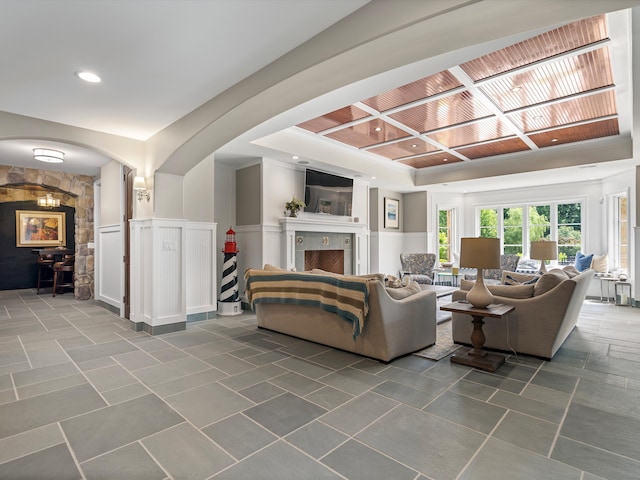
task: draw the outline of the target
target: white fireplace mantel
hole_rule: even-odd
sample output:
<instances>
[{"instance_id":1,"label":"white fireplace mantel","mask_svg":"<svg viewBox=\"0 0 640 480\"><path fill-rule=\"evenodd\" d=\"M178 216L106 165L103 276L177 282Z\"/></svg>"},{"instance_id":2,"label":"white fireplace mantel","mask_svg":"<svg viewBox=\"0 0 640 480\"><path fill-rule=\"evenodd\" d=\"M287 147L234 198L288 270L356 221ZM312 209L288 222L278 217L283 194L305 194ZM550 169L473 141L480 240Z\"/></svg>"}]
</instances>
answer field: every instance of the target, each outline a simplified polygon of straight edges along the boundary
<instances>
[{"instance_id":1,"label":"white fireplace mantel","mask_svg":"<svg viewBox=\"0 0 640 480\"><path fill-rule=\"evenodd\" d=\"M279 219L283 234L282 249L282 257L285 262L284 268L290 269L295 266L295 243L296 232L312 232L345 233L354 234L354 274L368 274L369 262L368 256L369 248L369 230L368 225L353 221L354 217L339 217L323 215L304 214L297 217L286 217Z\"/></svg>"}]
</instances>

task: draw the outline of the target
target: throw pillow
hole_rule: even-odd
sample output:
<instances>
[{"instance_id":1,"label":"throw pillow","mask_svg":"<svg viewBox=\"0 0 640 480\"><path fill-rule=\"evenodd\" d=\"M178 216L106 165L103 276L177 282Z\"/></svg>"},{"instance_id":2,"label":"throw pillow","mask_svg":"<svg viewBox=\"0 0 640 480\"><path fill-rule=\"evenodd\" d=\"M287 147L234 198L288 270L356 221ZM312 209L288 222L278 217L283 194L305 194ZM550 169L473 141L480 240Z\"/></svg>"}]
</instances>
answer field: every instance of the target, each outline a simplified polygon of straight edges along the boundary
<instances>
[{"instance_id":1,"label":"throw pillow","mask_svg":"<svg viewBox=\"0 0 640 480\"><path fill-rule=\"evenodd\" d=\"M285 269L269 264L264 264L263 270L270 271L286 271Z\"/></svg>"},{"instance_id":2,"label":"throw pillow","mask_svg":"<svg viewBox=\"0 0 640 480\"><path fill-rule=\"evenodd\" d=\"M527 285L522 284L520 285L489 285L488 288L492 295L502 297L517 299L529 298L534 296L535 285L531 284Z\"/></svg>"},{"instance_id":3,"label":"throw pillow","mask_svg":"<svg viewBox=\"0 0 640 480\"><path fill-rule=\"evenodd\" d=\"M526 274L504 270L502 274L502 279L501 284L506 285L532 284L534 284L538 279L540 275L530 274Z\"/></svg>"},{"instance_id":4,"label":"throw pillow","mask_svg":"<svg viewBox=\"0 0 640 480\"><path fill-rule=\"evenodd\" d=\"M592 261L590 267L592 269L598 273L606 273L608 270L608 254L602 255L593 255Z\"/></svg>"},{"instance_id":5,"label":"throw pillow","mask_svg":"<svg viewBox=\"0 0 640 480\"><path fill-rule=\"evenodd\" d=\"M399 288L390 288L388 287L385 289L392 298L396 300L401 300L422 291L418 283L411 281L407 286Z\"/></svg>"},{"instance_id":6,"label":"throw pillow","mask_svg":"<svg viewBox=\"0 0 640 480\"><path fill-rule=\"evenodd\" d=\"M580 273L576 268L576 267L572 265L568 265L563 268L563 271L568 274L569 278L572 278L580 274Z\"/></svg>"},{"instance_id":7,"label":"throw pillow","mask_svg":"<svg viewBox=\"0 0 640 480\"><path fill-rule=\"evenodd\" d=\"M534 297L535 287L532 283L529 285L487 285L488 290L495 296L518 299ZM467 291L471 289L475 283L474 281L465 280L463 279L460 284L460 290Z\"/></svg>"},{"instance_id":8,"label":"throw pillow","mask_svg":"<svg viewBox=\"0 0 640 480\"><path fill-rule=\"evenodd\" d=\"M538 296L543 294L553 289L563 281L569 278L567 274L562 271L563 270L554 269L542 275L535 285L534 290L534 296Z\"/></svg>"},{"instance_id":9,"label":"throw pillow","mask_svg":"<svg viewBox=\"0 0 640 480\"><path fill-rule=\"evenodd\" d=\"M584 271L590 268L593 257L593 254L587 255L579 252L576 254L575 265L576 269L580 272Z\"/></svg>"}]
</instances>

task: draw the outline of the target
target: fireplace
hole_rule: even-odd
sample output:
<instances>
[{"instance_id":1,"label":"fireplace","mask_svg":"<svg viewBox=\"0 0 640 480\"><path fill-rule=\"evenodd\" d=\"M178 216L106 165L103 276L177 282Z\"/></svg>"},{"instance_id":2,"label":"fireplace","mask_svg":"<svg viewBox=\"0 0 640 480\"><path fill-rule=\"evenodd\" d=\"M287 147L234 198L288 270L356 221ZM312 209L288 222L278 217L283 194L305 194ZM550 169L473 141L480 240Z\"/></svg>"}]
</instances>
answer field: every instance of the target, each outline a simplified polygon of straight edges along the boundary
<instances>
[{"instance_id":1,"label":"fireplace","mask_svg":"<svg viewBox=\"0 0 640 480\"><path fill-rule=\"evenodd\" d=\"M357 219L353 220L343 217L335 218L331 215L316 215L303 213L296 218L285 217L280 220L282 228L282 267L301 271L317 268L328 271L338 272L348 275L356 275L368 273L368 257L369 235L367 225L359 223ZM313 263L306 263L309 255Z\"/></svg>"},{"instance_id":2,"label":"fireplace","mask_svg":"<svg viewBox=\"0 0 640 480\"><path fill-rule=\"evenodd\" d=\"M319 269L339 274L344 274L345 272L344 258L345 250L304 250L304 270L307 271L314 269Z\"/></svg>"}]
</instances>

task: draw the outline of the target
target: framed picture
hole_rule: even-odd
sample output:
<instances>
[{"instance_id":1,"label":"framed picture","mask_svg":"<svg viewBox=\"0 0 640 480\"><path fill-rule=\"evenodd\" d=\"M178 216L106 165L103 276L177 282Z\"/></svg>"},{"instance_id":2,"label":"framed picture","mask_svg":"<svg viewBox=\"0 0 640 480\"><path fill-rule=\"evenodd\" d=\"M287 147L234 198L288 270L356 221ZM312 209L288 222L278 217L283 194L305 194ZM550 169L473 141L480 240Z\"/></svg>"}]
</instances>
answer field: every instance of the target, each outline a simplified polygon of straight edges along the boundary
<instances>
[{"instance_id":1,"label":"framed picture","mask_svg":"<svg viewBox=\"0 0 640 480\"><path fill-rule=\"evenodd\" d=\"M384 200L384 228L399 228L399 200L385 197Z\"/></svg>"},{"instance_id":2,"label":"framed picture","mask_svg":"<svg viewBox=\"0 0 640 480\"><path fill-rule=\"evenodd\" d=\"M66 244L65 212L30 211L16 210L16 247L52 246L60 246Z\"/></svg>"}]
</instances>

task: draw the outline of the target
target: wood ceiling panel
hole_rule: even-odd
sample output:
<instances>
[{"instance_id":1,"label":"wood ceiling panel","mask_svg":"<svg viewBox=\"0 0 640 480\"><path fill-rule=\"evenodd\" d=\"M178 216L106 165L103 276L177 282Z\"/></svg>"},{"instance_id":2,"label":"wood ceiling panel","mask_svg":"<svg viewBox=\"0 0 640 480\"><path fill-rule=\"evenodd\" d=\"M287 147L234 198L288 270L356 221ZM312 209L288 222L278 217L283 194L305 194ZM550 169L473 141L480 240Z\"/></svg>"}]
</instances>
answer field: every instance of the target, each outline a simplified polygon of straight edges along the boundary
<instances>
[{"instance_id":1,"label":"wood ceiling panel","mask_svg":"<svg viewBox=\"0 0 640 480\"><path fill-rule=\"evenodd\" d=\"M380 119L374 119L374 120L355 125L327 134L326 137L336 140L354 147L361 148L398 139L409 137L410 134Z\"/></svg>"},{"instance_id":2,"label":"wood ceiling panel","mask_svg":"<svg viewBox=\"0 0 640 480\"><path fill-rule=\"evenodd\" d=\"M492 113L473 97L470 92L463 92L455 94L389 115L389 117L406 125L412 129L422 133L436 129L458 124L489 116Z\"/></svg>"},{"instance_id":3,"label":"wood ceiling panel","mask_svg":"<svg viewBox=\"0 0 640 480\"><path fill-rule=\"evenodd\" d=\"M507 116L521 129L525 132L530 132L598 118L617 114L615 94L613 90L600 93L569 100L560 103L537 107L532 109L511 114Z\"/></svg>"},{"instance_id":4,"label":"wood ceiling panel","mask_svg":"<svg viewBox=\"0 0 640 480\"><path fill-rule=\"evenodd\" d=\"M490 97L504 113L518 108L535 105L546 101L558 99L599 88L613 85L613 76L610 66L609 47L604 48L554 62L542 65L534 69L516 73L510 76L500 78L482 86L480 90Z\"/></svg>"},{"instance_id":5,"label":"wood ceiling panel","mask_svg":"<svg viewBox=\"0 0 640 480\"><path fill-rule=\"evenodd\" d=\"M452 155L443 152L424 156L416 157L409 159L398 160L398 162L416 168L422 168L436 166L445 164L462 162L462 160Z\"/></svg>"},{"instance_id":6,"label":"wood ceiling panel","mask_svg":"<svg viewBox=\"0 0 640 480\"><path fill-rule=\"evenodd\" d=\"M459 149L456 149L457 152L470 159L475 159L523 151L530 150L528 146L518 137L494 142L487 143Z\"/></svg>"},{"instance_id":7,"label":"wood ceiling panel","mask_svg":"<svg viewBox=\"0 0 640 480\"><path fill-rule=\"evenodd\" d=\"M420 139L412 138L412 139L369 149L369 152L394 160L399 158L422 154L437 151L440 149L425 141Z\"/></svg>"},{"instance_id":8,"label":"wood ceiling panel","mask_svg":"<svg viewBox=\"0 0 640 480\"><path fill-rule=\"evenodd\" d=\"M605 15L580 20L483 56L459 65L475 82L535 62L608 38Z\"/></svg>"},{"instance_id":9,"label":"wood ceiling panel","mask_svg":"<svg viewBox=\"0 0 640 480\"><path fill-rule=\"evenodd\" d=\"M416 101L463 86L462 83L455 78L449 71L443 71L400 87L362 101L365 104L381 112Z\"/></svg>"},{"instance_id":10,"label":"wood ceiling panel","mask_svg":"<svg viewBox=\"0 0 640 480\"><path fill-rule=\"evenodd\" d=\"M501 121L494 117L474 123L438 132L432 134L428 134L428 137L450 148L463 146L475 143L487 141L509 136L513 136L514 132Z\"/></svg>"},{"instance_id":11,"label":"wood ceiling panel","mask_svg":"<svg viewBox=\"0 0 640 480\"><path fill-rule=\"evenodd\" d=\"M610 136L619 134L618 119L610 119L597 122L543 132L529 135L529 137L539 148L587 140Z\"/></svg>"},{"instance_id":12,"label":"wood ceiling panel","mask_svg":"<svg viewBox=\"0 0 640 480\"><path fill-rule=\"evenodd\" d=\"M297 125L299 127L314 133L318 133L325 130L357 120L368 117L368 113L354 106L348 106Z\"/></svg>"}]
</instances>

